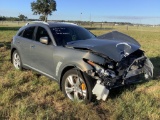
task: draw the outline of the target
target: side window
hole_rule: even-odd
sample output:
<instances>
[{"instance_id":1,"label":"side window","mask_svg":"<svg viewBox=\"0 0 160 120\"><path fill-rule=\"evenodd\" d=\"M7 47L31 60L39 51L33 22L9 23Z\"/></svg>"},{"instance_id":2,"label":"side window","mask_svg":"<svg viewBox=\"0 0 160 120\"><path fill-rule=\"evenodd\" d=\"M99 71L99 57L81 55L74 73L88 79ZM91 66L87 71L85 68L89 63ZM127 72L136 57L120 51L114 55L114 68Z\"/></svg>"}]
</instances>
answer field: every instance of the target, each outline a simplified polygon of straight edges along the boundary
<instances>
[{"instance_id":1,"label":"side window","mask_svg":"<svg viewBox=\"0 0 160 120\"><path fill-rule=\"evenodd\" d=\"M35 27L28 27L30 28L26 28L23 33L23 37L25 38L32 39L33 37Z\"/></svg>"},{"instance_id":2,"label":"side window","mask_svg":"<svg viewBox=\"0 0 160 120\"><path fill-rule=\"evenodd\" d=\"M47 30L42 27L38 27L36 35L36 41L40 41L40 38L43 37L48 37L49 43L50 45L51 41L51 40L47 31L45 31Z\"/></svg>"},{"instance_id":3,"label":"side window","mask_svg":"<svg viewBox=\"0 0 160 120\"><path fill-rule=\"evenodd\" d=\"M25 30L23 30L19 32L18 36L22 36L24 31Z\"/></svg>"}]
</instances>

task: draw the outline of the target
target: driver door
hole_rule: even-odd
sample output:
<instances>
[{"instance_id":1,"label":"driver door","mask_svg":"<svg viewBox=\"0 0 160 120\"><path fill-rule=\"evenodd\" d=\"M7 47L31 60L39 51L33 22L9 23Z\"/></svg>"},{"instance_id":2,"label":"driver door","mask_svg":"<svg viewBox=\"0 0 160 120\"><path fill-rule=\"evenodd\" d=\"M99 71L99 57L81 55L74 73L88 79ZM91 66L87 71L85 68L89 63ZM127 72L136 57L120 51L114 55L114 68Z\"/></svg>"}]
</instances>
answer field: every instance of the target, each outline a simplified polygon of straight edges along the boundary
<instances>
[{"instance_id":1,"label":"driver door","mask_svg":"<svg viewBox=\"0 0 160 120\"><path fill-rule=\"evenodd\" d=\"M42 27L38 27L37 30L35 37L35 39L37 40L33 41L31 50L32 60L32 66L34 70L35 68L35 70L48 76L53 78L54 74L54 62L53 57L54 47L52 43L49 35L46 29ZM49 43L50 44L44 44L40 42L40 38L43 37L48 37Z\"/></svg>"}]
</instances>

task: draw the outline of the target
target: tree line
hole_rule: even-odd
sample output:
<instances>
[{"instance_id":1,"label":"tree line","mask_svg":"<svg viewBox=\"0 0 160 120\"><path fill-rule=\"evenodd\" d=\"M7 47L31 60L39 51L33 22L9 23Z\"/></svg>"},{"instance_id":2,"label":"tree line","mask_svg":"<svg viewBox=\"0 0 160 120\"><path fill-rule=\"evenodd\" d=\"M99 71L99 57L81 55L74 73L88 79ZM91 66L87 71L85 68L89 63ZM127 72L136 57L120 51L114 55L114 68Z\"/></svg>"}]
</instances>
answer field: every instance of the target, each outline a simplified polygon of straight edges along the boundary
<instances>
[{"instance_id":1,"label":"tree line","mask_svg":"<svg viewBox=\"0 0 160 120\"><path fill-rule=\"evenodd\" d=\"M19 18L17 17L12 17L0 16L0 21L19 21Z\"/></svg>"},{"instance_id":2,"label":"tree line","mask_svg":"<svg viewBox=\"0 0 160 120\"><path fill-rule=\"evenodd\" d=\"M23 21L28 20L27 16L26 16L22 14L21 14L17 17L12 17L0 16L0 21Z\"/></svg>"}]
</instances>

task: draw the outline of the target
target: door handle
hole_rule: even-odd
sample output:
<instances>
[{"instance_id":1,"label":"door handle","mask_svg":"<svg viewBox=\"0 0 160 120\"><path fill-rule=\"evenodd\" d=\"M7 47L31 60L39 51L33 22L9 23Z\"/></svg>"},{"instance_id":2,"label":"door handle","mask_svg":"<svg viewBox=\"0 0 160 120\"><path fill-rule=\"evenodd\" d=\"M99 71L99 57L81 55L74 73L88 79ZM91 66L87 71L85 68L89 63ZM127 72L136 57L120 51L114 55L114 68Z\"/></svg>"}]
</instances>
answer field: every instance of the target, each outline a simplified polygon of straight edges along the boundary
<instances>
[{"instance_id":1,"label":"door handle","mask_svg":"<svg viewBox=\"0 0 160 120\"><path fill-rule=\"evenodd\" d=\"M34 48L35 46L36 45L31 45L31 48Z\"/></svg>"}]
</instances>

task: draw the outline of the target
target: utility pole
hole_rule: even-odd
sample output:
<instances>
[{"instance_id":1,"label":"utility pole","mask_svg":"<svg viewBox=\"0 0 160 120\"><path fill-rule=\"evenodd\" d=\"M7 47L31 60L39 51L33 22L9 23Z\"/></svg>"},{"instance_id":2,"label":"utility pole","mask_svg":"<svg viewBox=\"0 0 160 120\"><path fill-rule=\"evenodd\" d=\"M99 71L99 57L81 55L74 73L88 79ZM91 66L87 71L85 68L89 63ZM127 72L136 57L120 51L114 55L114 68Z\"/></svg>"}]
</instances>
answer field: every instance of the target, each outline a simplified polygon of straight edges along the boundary
<instances>
[{"instance_id":1,"label":"utility pole","mask_svg":"<svg viewBox=\"0 0 160 120\"><path fill-rule=\"evenodd\" d=\"M82 24L82 12L80 15L80 24Z\"/></svg>"},{"instance_id":2,"label":"utility pole","mask_svg":"<svg viewBox=\"0 0 160 120\"><path fill-rule=\"evenodd\" d=\"M91 22L91 13L90 15L90 24Z\"/></svg>"}]
</instances>

